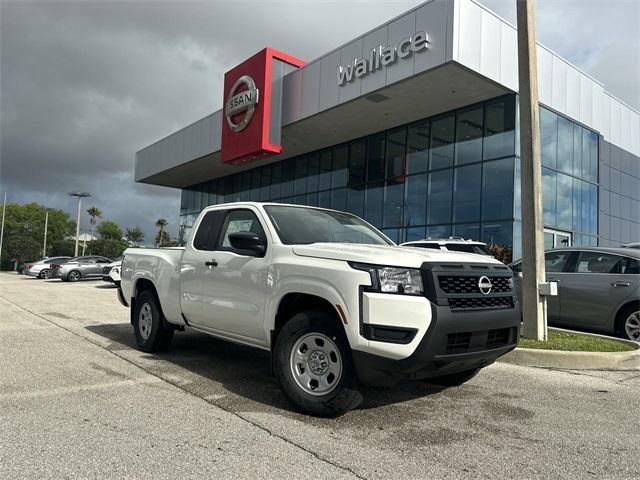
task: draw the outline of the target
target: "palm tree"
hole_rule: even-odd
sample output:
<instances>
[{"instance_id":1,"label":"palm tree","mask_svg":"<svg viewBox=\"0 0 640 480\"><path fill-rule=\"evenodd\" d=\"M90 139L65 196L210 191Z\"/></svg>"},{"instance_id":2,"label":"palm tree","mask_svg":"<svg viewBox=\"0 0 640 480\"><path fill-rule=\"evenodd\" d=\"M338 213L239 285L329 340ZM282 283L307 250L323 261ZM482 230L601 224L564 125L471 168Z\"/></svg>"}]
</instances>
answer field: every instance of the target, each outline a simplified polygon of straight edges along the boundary
<instances>
[{"instance_id":1,"label":"palm tree","mask_svg":"<svg viewBox=\"0 0 640 480\"><path fill-rule=\"evenodd\" d=\"M160 236L158 246L162 246L164 234L164 228L168 223L167 219L161 218L156 221L155 226L159 228L159 234Z\"/></svg>"},{"instance_id":2,"label":"palm tree","mask_svg":"<svg viewBox=\"0 0 640 480\"><path fill-rule=\"evenodd\" d=\"M94 206L91 206L87 211L90 217L91 231L91 237L93 240L94 229L98 218L102 218L102 214L101 210Z\"/></svg>"},{"instance_id":3,"label":"palm tree","mask_svg":"<svg viewBox=\"0 0 640 480\"><path fill-rule=\"evenodd\" d=\"M126 229L125 237L128 242L131 246L137 246L139 242L143 241L144 234L139 227L137 227L130 229Z\"/></svg>"}]
</instances>

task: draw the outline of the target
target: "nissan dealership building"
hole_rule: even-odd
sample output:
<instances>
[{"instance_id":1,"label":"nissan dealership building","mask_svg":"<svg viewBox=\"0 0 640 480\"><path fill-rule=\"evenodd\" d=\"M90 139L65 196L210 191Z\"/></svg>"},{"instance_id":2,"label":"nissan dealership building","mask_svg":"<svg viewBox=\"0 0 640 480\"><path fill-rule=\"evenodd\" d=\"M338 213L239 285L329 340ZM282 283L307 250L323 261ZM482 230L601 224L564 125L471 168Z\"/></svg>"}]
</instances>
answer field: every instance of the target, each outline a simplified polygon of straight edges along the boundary
<instances>
[{"instance_id":1,"label":"nissan dealership building","mask_svg":"<svg viewBox=\"0 0 640 480\"><path fill-rule=\"evenodd\" d=\"M460 236L509 247L518 258L520 247L520 222L517 47L516 28L473 0L431 0L309 63L267 47L226 73L222 92L223 108L137 152L135 181L182 189L180 223L183 239L200 211L207 205L237 201L273 201L325 207L352 212L366 219L397 242L433 237ZM618 245L640 239L640 114L607 92L606 86L539 44L537 48L541 126L542 178L546 246Z\"/></svg>"}]
</instances>

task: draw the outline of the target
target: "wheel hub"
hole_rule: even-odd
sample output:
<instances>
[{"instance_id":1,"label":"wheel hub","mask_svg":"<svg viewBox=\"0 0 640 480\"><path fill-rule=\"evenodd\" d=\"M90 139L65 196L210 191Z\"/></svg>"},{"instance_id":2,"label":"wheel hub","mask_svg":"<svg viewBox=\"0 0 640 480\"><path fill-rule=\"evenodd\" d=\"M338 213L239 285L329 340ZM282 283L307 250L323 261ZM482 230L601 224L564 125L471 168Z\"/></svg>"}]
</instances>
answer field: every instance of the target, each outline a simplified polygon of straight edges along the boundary
<instances>
[{"instance_id":1,"label":"wheel hub","mask_svg":"<svg viewBox=\"0 0 640 480\"><path fill-rule=\"evenodd\" d=\"M324 375L327 371L329 366L327 356L321 351L317 350L312 352L309 356L308 364L310 369L314 374L319 375Z\"/></svg>"},{"instance_id":2,"label":"wheel hub","mask_svg":"<svg viewBox=\"0 0 640 480\"><path fill-rule=\"evenodd\" d=\"M629 315L625 322L625 328L627 336L632 340L636 341L640 341L640 310L639 312L635 312Z\"/></svg>"},{"instance_id":3,"label":"wheel hub","mask_svg":"<svg viewBox=\"0 0 640 480\"><path fill-rule=\"evenodd\" d=\"M144 303L141 308L138 320L138 327L141 337L146 341L149 337L151 332L153 319L152 309L148 303Z\"/></svg>"}]
</instances>

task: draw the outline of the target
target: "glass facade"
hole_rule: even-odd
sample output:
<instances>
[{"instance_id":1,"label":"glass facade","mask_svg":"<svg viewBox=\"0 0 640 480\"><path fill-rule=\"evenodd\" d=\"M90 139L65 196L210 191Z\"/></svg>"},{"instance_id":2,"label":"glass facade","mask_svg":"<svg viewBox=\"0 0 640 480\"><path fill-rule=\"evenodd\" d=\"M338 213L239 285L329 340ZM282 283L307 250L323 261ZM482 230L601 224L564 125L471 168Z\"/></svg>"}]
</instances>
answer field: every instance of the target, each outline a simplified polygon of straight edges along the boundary
<instances>
[{"instance_id":1,"label":"glass facade","mask_svg":"<svg viewBox=\"0 0 640 480\"><path fill-rule=\"evenodd\" d=\"M195 185L182 191L181 216L181 237L183 241L200 211L208 205L238 201L269 201L325 207L351 212L364 218L397 242L454 235L484 241L491 245L499 245L519 255L519 162L516 145L516 95L508 95L354 140L350 142ZM541 107L542 148L545 226L573 232L576 244L593 242L597 231L597 134Z\"/></svg>"}]
</instances>

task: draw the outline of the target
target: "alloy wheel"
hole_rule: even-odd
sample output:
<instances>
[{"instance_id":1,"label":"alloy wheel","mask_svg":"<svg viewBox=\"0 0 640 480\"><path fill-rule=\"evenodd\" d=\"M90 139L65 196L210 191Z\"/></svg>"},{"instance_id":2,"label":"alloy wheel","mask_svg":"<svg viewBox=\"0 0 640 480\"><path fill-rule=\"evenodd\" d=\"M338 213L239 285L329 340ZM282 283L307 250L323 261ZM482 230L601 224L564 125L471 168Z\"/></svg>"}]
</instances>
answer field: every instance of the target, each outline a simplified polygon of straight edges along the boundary
<instances>
[{"instance_id":1,"label":"alloy wheel","mask_svg":"<svg viewBox=\"0 0 640 480\"><path fill-rule=\"evenodd\" d=\"M630 314L627 318L624 325L626 334L628 338L636 342L640 342L640 311L637 311Z\"/></svg>"},{"instance_id":2,"label":"alloy wheel","mask_svg":"<svg viewBox=\"0 0 640 480\"><path fill-rule=\"evenodd\" d=\"M298 339L291 352L290 363L291 372L296 383L304 392L315 396L326 395L335 389L339 383L342 373L342 360L339 349L332 339L322 333L309 333Z\"/></svg>"}]
</instances>

